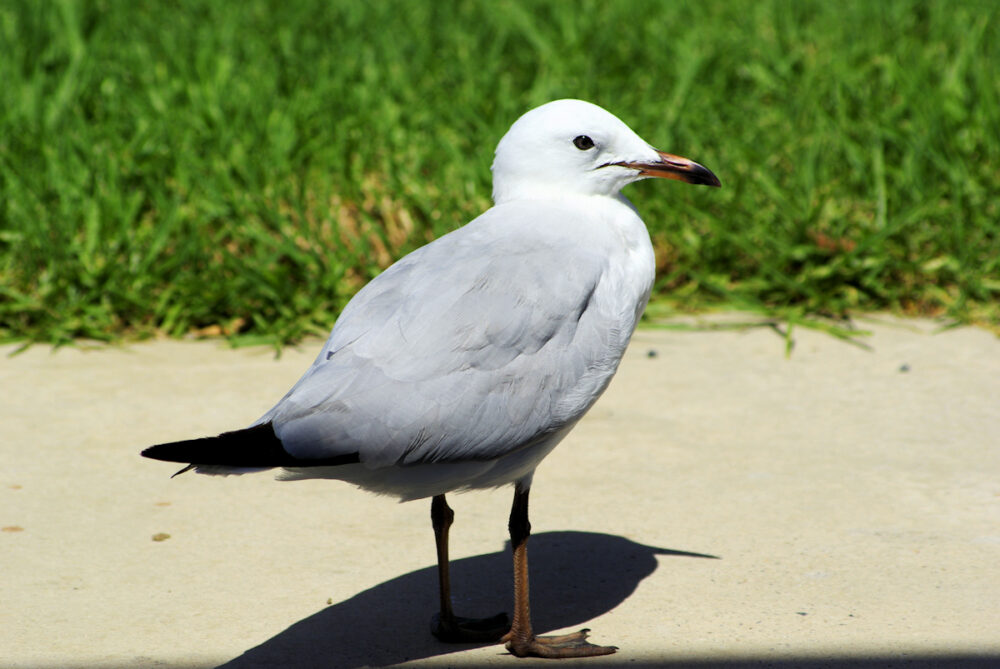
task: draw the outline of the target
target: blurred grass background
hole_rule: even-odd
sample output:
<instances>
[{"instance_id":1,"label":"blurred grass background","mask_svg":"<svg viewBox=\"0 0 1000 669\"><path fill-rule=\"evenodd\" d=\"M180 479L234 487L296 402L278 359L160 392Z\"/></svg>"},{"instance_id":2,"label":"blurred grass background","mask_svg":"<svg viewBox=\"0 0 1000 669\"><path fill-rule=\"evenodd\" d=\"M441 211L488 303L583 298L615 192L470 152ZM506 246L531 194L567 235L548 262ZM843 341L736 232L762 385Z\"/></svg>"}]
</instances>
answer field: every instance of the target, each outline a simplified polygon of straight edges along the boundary
<instances>
[{"instance_id":1,"label":"blurred grass background","mask_svg":"<svg viewBox=\"0 0 1000 669\"><path fill-rule=\"evenodd\" d=\"M395 258L466 222L489 206L491 156L497 140L521 113L552 98L579 97L603 105L655 146L702 161L721 177L722 190L643 182L627 189L651 230L659 262L656 312L726 306L769 312L791 319L812 315L839 317L867 310L946 316L959 321L1000 325L1000 4L995 2L758 0L719 3L638 1L524 2L498 0L455 3L177 0L167 2L0 0L0 339L62 343L81 337L105 340L162 332L230 335L240 342L289 342L311 333L325 334L350 296Z\"/></svg>"}]
</instances>

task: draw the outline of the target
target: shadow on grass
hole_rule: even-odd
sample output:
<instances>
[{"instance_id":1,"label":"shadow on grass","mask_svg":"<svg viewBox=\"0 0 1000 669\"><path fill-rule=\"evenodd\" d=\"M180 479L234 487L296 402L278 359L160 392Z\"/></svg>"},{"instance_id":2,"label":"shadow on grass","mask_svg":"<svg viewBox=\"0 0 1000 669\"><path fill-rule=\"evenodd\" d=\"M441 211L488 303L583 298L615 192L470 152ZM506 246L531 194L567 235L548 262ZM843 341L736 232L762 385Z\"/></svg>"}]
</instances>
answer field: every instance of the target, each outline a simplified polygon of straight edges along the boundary
<instances>
[{"instance_id":1,"label":"shadow on grass","mask_svg":"<svg viewBox=\"0 0 1000 669\"><path fill-rule=\"evenodd\" d=\"M226 669L382 666L417 659L448 655L473 646L468 644L443 644L430 635L430 617L437 609L437 567L431 566L382 583L298 622L272 638L222 666ZM532 535L529 544L533 624L537 633L576 626L602 615L624 601L657 566L657 555L708 558L713 556L649 547L618 536L581 532L549 532ZM451 562L452 584L456 614L470 616L488 616L503 610L512 611L511 558L508 545L503 551L456 560ZM596 643L611 643L615 640L602 638L597 630ZM497 655L508 654L501 645L495 645Z\"/></svg>"}]
</instances>

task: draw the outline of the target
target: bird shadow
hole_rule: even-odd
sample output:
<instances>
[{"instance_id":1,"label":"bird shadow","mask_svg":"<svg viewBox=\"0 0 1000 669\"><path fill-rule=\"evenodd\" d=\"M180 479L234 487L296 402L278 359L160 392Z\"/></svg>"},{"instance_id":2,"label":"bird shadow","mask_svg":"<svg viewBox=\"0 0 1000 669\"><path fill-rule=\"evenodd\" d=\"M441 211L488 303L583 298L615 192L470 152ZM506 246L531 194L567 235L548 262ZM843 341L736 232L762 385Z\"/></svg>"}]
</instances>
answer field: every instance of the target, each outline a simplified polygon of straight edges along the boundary
<instances>
[{"instance_id":1,"label":"bird shadow","mask_svg":"<svg viewBox=\"0 0 1000 669\"><path fill-rule=\"evenodd\" d=\"M225 664L224 669L246 669L278 666L292 668L381 666L458 652L473 645L441 643L430 635L430 615L438 609L437 574L435 565L399 576L313 614ZM608 612L626 599L657 566L656 556L716 557L643 545L618 536L598 533L564 531L533 534L529 542L532 619L537 633L575 626ZM512 571L509 544L501 551L451 561L451 574L455 611L460 615L479 617L496 614L505 603L507 611L512 611ZM497 653L507 652L498 644Z\"/></svg>"}]
</instances>

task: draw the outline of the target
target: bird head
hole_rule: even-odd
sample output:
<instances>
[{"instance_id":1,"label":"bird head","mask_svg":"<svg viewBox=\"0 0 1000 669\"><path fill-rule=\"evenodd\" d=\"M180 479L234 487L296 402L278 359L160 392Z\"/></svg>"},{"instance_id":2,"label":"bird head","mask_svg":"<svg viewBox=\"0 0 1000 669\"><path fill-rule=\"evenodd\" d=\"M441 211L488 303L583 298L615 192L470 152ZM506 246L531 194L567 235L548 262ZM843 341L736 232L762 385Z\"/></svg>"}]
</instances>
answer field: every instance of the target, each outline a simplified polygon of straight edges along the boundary
<instances>
[{"instance_id":1,"label":"bird head","mask_svg":"<svg viewBox=\"0 0 1000 669\"><path fill-rule=\"evenodd\" d=\"M527 197L548 197L573 194L614 196L627 184L646 178L655 177L679 180L687 183L720 186L719 180L710 170L688 159L659 151L653 148L614 115L589 102L567 99L550 102L527 112L514 123L498 144L492 168L494 201L498 202Z\"/></svg>"}]
</instances>

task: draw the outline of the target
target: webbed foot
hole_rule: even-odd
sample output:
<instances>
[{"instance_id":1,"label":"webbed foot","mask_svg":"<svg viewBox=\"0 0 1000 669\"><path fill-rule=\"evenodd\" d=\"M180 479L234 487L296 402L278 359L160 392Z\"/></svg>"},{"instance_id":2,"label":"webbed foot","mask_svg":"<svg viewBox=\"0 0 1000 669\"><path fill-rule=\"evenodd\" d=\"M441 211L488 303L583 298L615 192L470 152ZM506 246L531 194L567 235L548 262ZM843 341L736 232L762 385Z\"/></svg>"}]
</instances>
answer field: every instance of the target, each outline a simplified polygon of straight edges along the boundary
<instances>
[{"instance_id":1,"label":"webbed foot","mask_svg":"<svg viewBox=\"0 0 1000 669\"><path fill-rule=\"evenodd\" d=\"M586 641L589 630L584 629L574 633L555 636L533 636L526 639L505 635L506 647L513 655L520 657L532 656L546 658L563 658L597 656L612 654L618 649L614 646L597 646Z\"/></svg>"}]
</instances>

